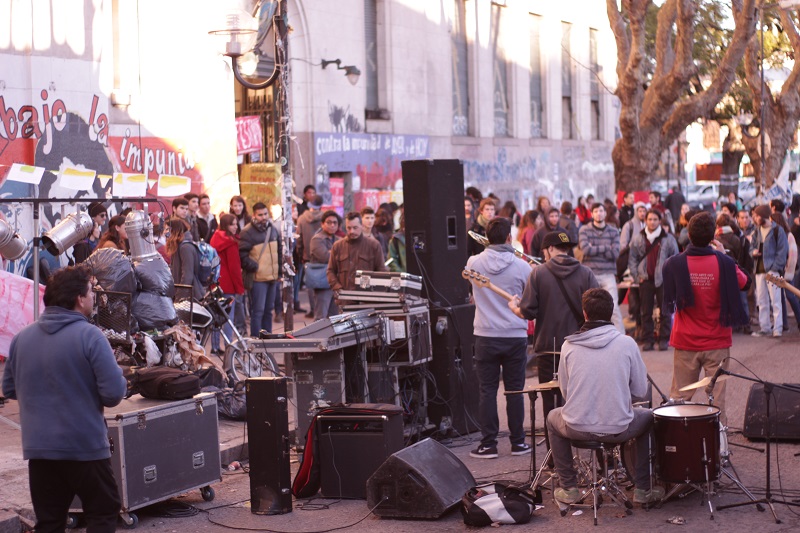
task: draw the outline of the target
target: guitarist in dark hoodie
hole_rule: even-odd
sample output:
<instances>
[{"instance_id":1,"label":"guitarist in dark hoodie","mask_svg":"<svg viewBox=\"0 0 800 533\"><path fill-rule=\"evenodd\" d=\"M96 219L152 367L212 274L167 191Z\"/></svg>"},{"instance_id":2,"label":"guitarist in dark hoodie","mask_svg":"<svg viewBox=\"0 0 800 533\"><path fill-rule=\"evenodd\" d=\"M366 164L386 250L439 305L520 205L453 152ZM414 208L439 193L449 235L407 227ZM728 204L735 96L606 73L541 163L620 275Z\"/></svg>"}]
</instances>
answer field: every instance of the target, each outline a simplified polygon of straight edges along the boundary
<instances>
[{"instance_id":1,"label":"guitarist in dark hoodie","mask_svg":"<svg viewBox=\"0 0 800 533\"><path fill-rule=\"evenodd\" d=\"M542 242L542 251L546 260L545 264L534 267L530 274L521 299L516 296L508 303L509 308L518 316L527 320L536 320L533 349L537 356L538 377L540 384L553 380L555 370L559 363L558 356L552 352L560 352L565 337L578 331L584 321L581 309L581 297L586 290L599 287L599 283L591 270L569 255L572 249L577 243L571 241L567 233L562 231L547 233ZM554 408L556 396L563 401L559 392L542 392L542 403L544 418ZM549 449L549 436L545 427L546 435Z\"/></svg>"}]
</instances>

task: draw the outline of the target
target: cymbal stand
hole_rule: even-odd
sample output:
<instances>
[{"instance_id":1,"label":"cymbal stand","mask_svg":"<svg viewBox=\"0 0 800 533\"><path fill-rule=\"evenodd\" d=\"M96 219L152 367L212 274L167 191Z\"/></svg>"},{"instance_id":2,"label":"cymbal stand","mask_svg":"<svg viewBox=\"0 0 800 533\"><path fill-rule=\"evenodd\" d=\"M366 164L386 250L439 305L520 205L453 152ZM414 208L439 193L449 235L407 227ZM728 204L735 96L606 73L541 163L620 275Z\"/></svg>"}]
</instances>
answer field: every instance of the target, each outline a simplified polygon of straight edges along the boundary
<instances>
[{"instance_id":1,"label":"cymbal stand","mask_svg":"<svg viewBox=\"0 0 800 533\"><path fill-rule=\"evenodd\" d=\"M773 503L780 503L791 506L800 506L800 503L775 499L772 494L771 489L771 435L772 427L770 411L770 396L774 388L784 389L797 392L796 388L764 381L753 377L741 375L727 370L721 369L721 373L762 384L765 397L766 421L767 425L766 438L766 452L765 456L766 466L766 488L765 497L760 499L754 499L751 494L748 494L751 501L742 502L720 506L717 509L733 508L748 505L755 504L758 510L764 510L760 504L766 504L770 509L776 524L780 524L781 522L776 515Z\"/></svg>"}]
</instances>

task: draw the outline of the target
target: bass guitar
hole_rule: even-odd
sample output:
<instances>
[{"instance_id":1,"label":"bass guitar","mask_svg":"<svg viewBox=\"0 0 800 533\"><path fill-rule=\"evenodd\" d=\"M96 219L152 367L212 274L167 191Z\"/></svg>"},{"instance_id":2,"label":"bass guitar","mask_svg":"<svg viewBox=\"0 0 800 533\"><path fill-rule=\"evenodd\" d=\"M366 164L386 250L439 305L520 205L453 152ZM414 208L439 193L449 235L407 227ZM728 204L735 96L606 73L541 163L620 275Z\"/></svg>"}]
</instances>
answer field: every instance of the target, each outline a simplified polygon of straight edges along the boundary
<instances>
[{"instance_id":1,"label":"bass guitar","mask_svg":"<svg viewBox=\"0 0 800 533\"><path fill-rule=\"evenodd\" d=\"M770 282L781 288L788 290L792 292L800 298L800 289L795 287L784 278L779 276L774 276L770 274L766 274L765 279Z\"/></svg>"},{"instance_id":2,"label":"bass guitar","mask_svg":"<svg viewBox=\"0 0 800 533\"><path fill-rule=\"evenodd\" d=\"M492 284L488 277L477 271L470 269L464 269L462 273L462 277L478 287L487 288L491 290L510 302L514 297L504 290Z\"/></svg>"}]
</instances>

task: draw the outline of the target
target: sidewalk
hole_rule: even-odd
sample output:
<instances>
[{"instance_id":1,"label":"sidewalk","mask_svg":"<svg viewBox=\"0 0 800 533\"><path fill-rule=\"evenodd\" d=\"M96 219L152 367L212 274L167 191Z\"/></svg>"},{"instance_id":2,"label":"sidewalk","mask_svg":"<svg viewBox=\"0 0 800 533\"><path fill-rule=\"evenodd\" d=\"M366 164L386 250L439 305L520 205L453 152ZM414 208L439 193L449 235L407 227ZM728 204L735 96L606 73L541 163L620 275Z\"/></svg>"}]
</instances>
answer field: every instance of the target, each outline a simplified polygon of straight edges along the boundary
<instances>
[{"instance_id":1,"label":"sidewalk","mask_svg":"<svg viewBox=\"0 0 800 533\"><path fill-rule=\"evenodd\" d=\"M314 531L343 526L354 532L415 532L421 530L468 531L458 512L450 512L437 521L387 520L370 515L365 500L315 500L317 512L300 512L299 507L308 501L295 501L296 512L278 516L253 515L246 502L249 498L249 476L237 471L224 473L222 482L214 485L217 497L213 502L204 502L196 490L181 496L178 501L209 511L192 517L169 519L139 513L139 528L154 533L170 533L176 531L230 531L226 527L265 528L281 531ZM561 517L549 490L543 490L544 508L536 512L530 527L576 531L610 530L628 532L655 531L800 531L799 509L776 504L776 511L783 524L776 525L769 510L758 512L752 505L717 511L715 520L710 522L708 507L696 493L647 511L637 507L632 516L626 516L612 506L600 507L598 529L592 525L591 509ZM0 532L14 531L17 523L16 513L31 516L26 464L21 458L16 402L9 402L0 413ZM777 383L800 383L800 334L793 331L780 339L755 338L734 334L731 371L747 373L743 365L763 379ZM734 467L745 486L760 498L764 495L766 481L764 443L747 441L740 433L751 383L732 378L727 381L728 436ZM445 444L468 467L478 482L505 479L523 482L530 477L530 456L512 457L506 433L501 433L498 459L490 460L469 458L469 451L478 445L479 434L471 434ZM800 497L800 444L783 442L772 446L771 485L773 496L780 498L782 490L789 501ZM244 458L246 450L245 423L220 420L220 441L223 465ZM644 358L649 374L660 388L668 395L672 371L672 350L645 352ZM719 494L712 497L713 506L746 501L746 496L724 477ZM497 395L501 431L506 428L503 390ZM688 527L682 529L666 521L676 515L684 518ZM536 404L537 433L542 427L541 401ZM537 460L541 463L546 450L542 444L536 447ZM292 476L297 472L298 459L292 452ZM704 400L701 390L694 398L699 402ZM526 380L529 386L537 382L534 378ZM781 405L781 410L794 407Z\"/></svg>"}]
</instances>

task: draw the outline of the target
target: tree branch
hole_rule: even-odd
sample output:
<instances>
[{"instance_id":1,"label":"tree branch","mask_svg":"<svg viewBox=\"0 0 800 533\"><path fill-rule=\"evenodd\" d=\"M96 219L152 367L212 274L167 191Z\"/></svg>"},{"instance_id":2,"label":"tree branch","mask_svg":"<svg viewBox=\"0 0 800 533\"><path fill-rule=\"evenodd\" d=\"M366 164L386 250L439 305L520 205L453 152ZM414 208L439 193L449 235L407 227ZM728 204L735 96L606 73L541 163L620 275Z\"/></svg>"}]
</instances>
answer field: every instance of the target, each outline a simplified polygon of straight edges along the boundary
<instances>
[{"instance_id":1,"label":"tree branch","mask_svg":"<svg viewBox=\"0 0 800 533\"><path fill-rule=\"evenodd\" d=\"M662 129L662 144L665 146L699 116L707 114L719 101L728 89L735 75L736 68L748 48L755 32L755 27L754 23L755 15L754 5L756 0L733 0L733 8L735 23L735 28L733 36L725 53L712 79L710 86L704 92L692 96L678 104Z\"/></svg>"},{"instance_id":2,"label":"tree branch","mask_svg":"<svg viewBox=\"0 0 800 533\"><path fill-rule=\"evenodd\" d=\"M669 0L660 8L657 18L657 28L655 44L656 48L656 59L657 63L654 78L657 79L663 76L671 70L674 60L674 50L672 40L672 29L677 13L676 0Z\"/></svg>"},{"instance_id":3,"label":"tree branch","mask_svg":"<svg viewBox=\"0 0 800 533\"><path fill-rule=\"evenodd\" d=\"M793 50L795 59L792 71L784 83L781 90L780 98L782 102L786 99L792 99L795 106L800 102L800 94L797 93L800 91L800 61L797 59L800 58L800 36L792 18L786 10L780 10L780 18Z\"/></svg>"},{"instance_id":4,"label":"tree branch","mask_svg":"<svg viewBox=\"0 0 800 533\"><path fill-rule=\"evenodd\" d=\"M616 41L617 51L617 61L616 70L619 81L622 79L626 62L630 53L630 40L627 33L624 20L617 7L616 0L607 0L607 9L610 25Z\"/></svg>"}]
</instances>

